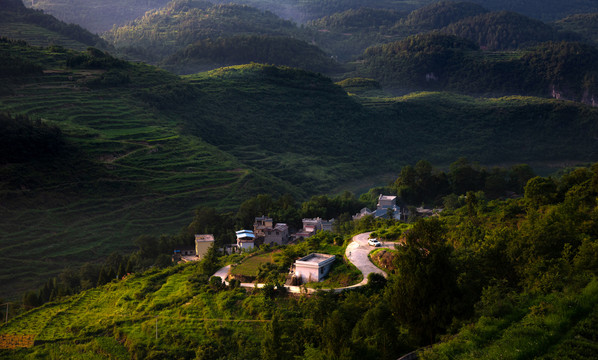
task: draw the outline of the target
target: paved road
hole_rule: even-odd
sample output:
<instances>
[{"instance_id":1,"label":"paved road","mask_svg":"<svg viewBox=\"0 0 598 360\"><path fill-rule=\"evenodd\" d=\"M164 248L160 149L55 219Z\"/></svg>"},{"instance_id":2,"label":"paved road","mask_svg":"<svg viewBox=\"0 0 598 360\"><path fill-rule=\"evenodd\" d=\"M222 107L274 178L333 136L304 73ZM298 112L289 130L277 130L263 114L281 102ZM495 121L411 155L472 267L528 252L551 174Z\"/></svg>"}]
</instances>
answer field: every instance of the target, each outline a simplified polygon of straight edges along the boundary
<instances>
[{"instance_id":1,"label":"paved road","mask_svg":"<svg viewBox=\"0 0 598 360\"><path fill-rule=\"evenodd\" d=\"M364 278L358 285L362 286L367 284L367 278L370 273L377 273L387 277L387 273L375 266L369 259L368 254L376 248L368 245L368 240L371 232L364 233L353 236L353 241L348 245L345 253L346 257L362 272ZM390 243L382 243L382 247L389 248L394 248L395 243Z\"/></svg>"},{"instance_id":2,"label":"paved road","mask_svg":"<svg viewBox=\"0 0 598 360\"><path fill-rule=\"evenodd\" d=\"M363 279L360 283L346 287L331 289L321 289L319 290L341 292L345 290L360 287L366 285L368 281L367 278L370 273L377 273L387 277L387 273L375 266L369 259L368 254L375 249L377 249L367 244L371 231L354 236L351 243L347 246L345 256L363 273ZM295 293L312 293L318 290L297 286L292 286L284 285L288 292ZM225 281L230 271L231 265L227 265L216 272L213 276L219 276L228 286L228 282ZM264 284L246 283L241 283L241 287L250 288L258 287L259 288L264 286ZM381 247L388 248L394 248L395 243L391 242L383 242Z\"/></svg>"}]
</instances>

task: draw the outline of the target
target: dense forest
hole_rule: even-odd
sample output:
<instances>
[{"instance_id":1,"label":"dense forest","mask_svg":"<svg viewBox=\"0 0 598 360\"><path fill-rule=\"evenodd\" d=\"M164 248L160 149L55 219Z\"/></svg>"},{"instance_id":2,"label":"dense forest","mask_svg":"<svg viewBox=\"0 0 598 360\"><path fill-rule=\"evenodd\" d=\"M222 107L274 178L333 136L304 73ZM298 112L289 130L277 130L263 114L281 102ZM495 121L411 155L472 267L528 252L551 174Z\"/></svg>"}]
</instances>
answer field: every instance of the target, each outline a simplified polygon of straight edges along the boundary
<instances>
[{"instance_id":1,"label":"dense forest","mask_svg":"<svg viewBox=\"0 0 598 360\"><path fill-rule=\"evenodd\" d=\"M548 42L511 54L498 54L481 51L476 44L462 38L435 33L427 35L417 35L402 41L366 49L361 76L374 78L384 85L409 91L420 90L443 90L463 92L473 94L487 94L502 95L515 94L562 98L594 104L595 89L595 62L597 51L595 47L577 42Z\"/></svg>"},{"instance_id":2,"label":"dense forest","mask_svg":"<svg viewBox=\"0 0 598 360\"><path fill-rule=\"evenodd\" d=\"M259 10L255 8L236 4L215 5L203 0L181 0L169 2L164 8L149 11L142 17L126 25L111 30L103 35L110 42L120 51L131 56L135 56L146 61L157 61L197 41L205 39L216 39L224 36L258 34L267 35L288 36L297 31L296 26L289 21L285 21L272 13Z\"/></svg>"},{"instance_id":3,"label":"dense forest","mask_svg":"<svg viewBox=\"0 0 598 360\"><path fill-rule=\"evenodd\" d=\"M503 11L505 12L487 13L467 18L451 24L442 29L441 32L454 35L474 41L482 48L490 50L497 50L514 49L532 46L542 42L555 41L572 41L579 40L580 36L570 33L564 34L560 34L552 27L540 21L536 20L515 13Z\"/></svg>"}]
</instances>

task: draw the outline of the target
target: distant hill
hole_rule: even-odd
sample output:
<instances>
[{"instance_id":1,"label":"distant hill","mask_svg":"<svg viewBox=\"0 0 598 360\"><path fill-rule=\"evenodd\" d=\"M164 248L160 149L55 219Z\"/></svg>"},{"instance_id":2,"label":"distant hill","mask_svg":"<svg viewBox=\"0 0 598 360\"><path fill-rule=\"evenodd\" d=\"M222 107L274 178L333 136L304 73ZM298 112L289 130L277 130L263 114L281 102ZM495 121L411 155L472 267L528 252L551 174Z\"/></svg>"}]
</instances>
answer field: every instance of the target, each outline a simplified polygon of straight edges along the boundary
<instances>
[{"instance_id":1,"label":"distant hill","mask_svg":"<svg viewBox=\"0 0 598 360\"><path fill-rule=\"evenodd\" d=\"M586 14L575 14L559 20L553 23L556 28L560 30L578 33L586 39L593 42L594 44L598 44L598 13L590 13Z\"/></svg>"},{"instance_id":2,"label":"distant hill","mask_svg":"<svg viewBox=\"0 0 598 360\"><path fill-rule=\"evenodd\" d=\"M560 34L552 27L542 22L513 12L502 11L498 12L487 13L463 19L457 22L451 24L442 29L441 32L450 34L465 38L473 41L485 49L493 50L514 49L529 46L548 41L573 40L578 40L581 38L572 34Z\"/></svg>"},{"instance_id":3,"label":"distant hill","mask_svg":"<svg viewBox=\"0 0 598 360\"><path fill-rule=\"evenodd\" d=\"M581 43L557 42L549 42L518 52L482 52L474 42L451 35L428 34L414 36L399 42L370 48L363 55L363 76L374 78L386 86L406 91L421 90L433 90L456 91L469 94L504 95L514 94L564 98L595 105L598 64L598 49Z\"/></svg>"},{"instance_id":4,"label":"distant hill","mask_svg":"<svg viewBox=\"0 0 598 360\"><path fill-rule=\"evenodd\" d=\"M75 49L82 50L89 46L93 46L106 49L110 46L98 36L79 26L74 24L68 24L42 12L26 8L20 0L0 0L0 36L18 40L23 40L33 45L42 46L57 45Z\"/></svg>"},{"instance_id":5,"label":"distant hill","mask_svg":"<svg viewBox=\"0 0 598 360\"><path fill-rule=\"evenodd\" d=\"M219 38L214 40L208 39L194 43L172 55L162 62L163 68L182 74L187 74L210 70L220 67L244 64L254 62L295 67L316 72L329 73L339 69L339 65L320 49L303 41L287 37L281 37L262 35L242 35L225 38Z\"/></svg>"},{"instance_id":6,"label":"distant hill","mask_svg":"<svg viewBox=\"0 0 598 360\"><path fill-rule=\"evenodd\" d=\"M479 5L469 2L441 1L425 6L410 13L405 19L401 21L401 25L406 26L415 27L419 29L427 29L425 30L439 29L464 18L470 17L488 12L489 11Z\"/></svg>"},{"instance_id":7,"label":"distant hill","mask_svg":"<svg viewBox=\"0 0 598 360\"><path fill-rule=\"evenodd\" d=\"M293 23L282 19L272 13L262 11L252 7L234 4L216 5L200 0L176 0L169 3L163 8L147 12L144 16L128 24L112 30L104 34L104 38L112 43L115 47L129 56L147 61L156 62L197 41L239 35L257 34L262 35L288 36L299 31Z\"/></svg>"},{"instance_id":8,"label":"distant hill","mask_svg":"<svg viewBox=\"0 0 598 360\"><path fill-rule=\"evenodd\" d=\"M26 1L26 5L38 10L42 10L66 22L77 24L95 33L101 33L109 30L114 26L120 26L142 15L149 10L160 7L165 5L169 0L104 0L100 1L90 0L35 0L31 2Z\"/></svg>"},{"instance_id":9,"label":"distant hill","mask_svg":"<svg viewBox=\"0 0 598 360\"><path fill-rule=\"evenodd\" d=\"M516 0L474 0L472 1L492 10L498 11L503 10L515 12L531 17L545 21L553 21L567 16L572 14L594 12L598 11L598 4L592 0L571 0L567 1L555 0L528 0L524 1Z\"/></svg>"},{"instance_id":10,"label":"distant hill","mask_svg":"<svg viewBox=\"0 0 598 360\"><path fill-rule=\"evenodd\" d=\"M331 31L345 32L362 31L365 29L371 29L375 31L384 31L380 28L388 28L393 26L407 15L407 13L393 10L365 8L351 9L320 18L309 22L308 25L317 29L325 29Z\"/></svg>"}]
</instances>

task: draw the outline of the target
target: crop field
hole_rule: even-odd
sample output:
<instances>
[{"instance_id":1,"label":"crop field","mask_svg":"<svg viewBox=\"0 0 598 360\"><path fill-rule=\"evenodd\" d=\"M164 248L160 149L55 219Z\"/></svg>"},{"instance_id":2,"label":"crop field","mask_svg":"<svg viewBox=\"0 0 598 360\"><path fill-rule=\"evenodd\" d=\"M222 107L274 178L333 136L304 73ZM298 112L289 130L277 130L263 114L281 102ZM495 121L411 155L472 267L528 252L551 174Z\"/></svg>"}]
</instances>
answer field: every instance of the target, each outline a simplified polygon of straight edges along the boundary
<instances>
[{"instance_id":1,"label":"crop field","mask_svg":"<svg viewBox=\"0 0 598 360\"><path fill-rule=\"evenodd\" d=\"M239 275L248 276L254 277L258 275L258 270L260 265L267 263L276 263L276 252L271 252L263 254L247 257L240 264L236 266L231 269L231 274L235 275Z\"/></svg>"}]
</instances>

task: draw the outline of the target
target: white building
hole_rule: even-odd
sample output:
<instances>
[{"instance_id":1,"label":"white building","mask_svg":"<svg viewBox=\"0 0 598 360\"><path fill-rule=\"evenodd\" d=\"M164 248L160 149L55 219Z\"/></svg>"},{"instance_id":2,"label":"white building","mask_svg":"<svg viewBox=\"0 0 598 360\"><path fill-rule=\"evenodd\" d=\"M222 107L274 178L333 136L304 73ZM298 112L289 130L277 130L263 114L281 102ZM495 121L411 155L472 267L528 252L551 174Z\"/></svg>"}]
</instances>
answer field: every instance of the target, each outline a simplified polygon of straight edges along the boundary
<instances>
[{"instance_id":1,"label":"white building","mask_svg":"<svg viewBox=\"0 0 598 360\"><path fill-rule=\"evenodd\" d=\"M353 216L353 220L358 220L367 215L372 215L376 218L388 218L389 213L392 213L392 218L396 220L405 220L407 217L407 213L405 209L401 209L396 203L397 197L390 195L384 195L380 194L378 199L377 208L373 211L367 208L364 208L358 213Z\"/></svg>"},{"instance_id":2,"label":"white building","mask_svg":"<svg viewBox=\"0 0 598 360\"><path fill-rule=\"evenodd\" d=\"M254 246L255 240L255 236L253 231L249 230L238 230L240 231L236 231L237 245L238 249L252 249Z\"/></svg>"},{"instance_id":3,"label":"white building","mask_svg":"<svg viewBox=\"0 0 598 360\"><path fill-rule=\"evenodd\" d=\"M300 283L315 282L321 281L328 273L335 260L335 255L322 254L318 253L313 253L295 261L294 265L295 269L295 276Z\"/></svg>"}]
</instances>

